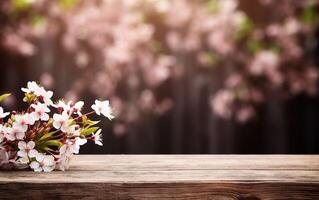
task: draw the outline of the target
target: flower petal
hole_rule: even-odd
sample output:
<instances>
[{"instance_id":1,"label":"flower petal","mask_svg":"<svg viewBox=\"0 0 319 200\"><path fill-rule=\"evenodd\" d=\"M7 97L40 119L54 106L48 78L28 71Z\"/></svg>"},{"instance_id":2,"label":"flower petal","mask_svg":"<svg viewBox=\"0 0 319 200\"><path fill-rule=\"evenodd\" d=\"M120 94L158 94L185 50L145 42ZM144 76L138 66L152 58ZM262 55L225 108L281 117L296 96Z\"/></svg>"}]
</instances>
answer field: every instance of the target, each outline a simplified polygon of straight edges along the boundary
<instances>
[{"instance_id":1,"label":"flower petal","mask_svg":"<svg viewBox=\"0 0 319 200\"><path fill-rule=\"evenodd\" d=\"M25 145L30 149L34 149L35 145L35 142L34 141L30 141Z\"/></svg>"},{"instance_id":2,"label":"flower petal","mask_svg":"<svg viewBox=\"0 0 319 200\"><path fill-rule=\"evenodd\" d=\"M27 146L26 142L22 141L19 141L18 144L18 148L22 150L26 149Z\"/></svg>"}]
</instances>

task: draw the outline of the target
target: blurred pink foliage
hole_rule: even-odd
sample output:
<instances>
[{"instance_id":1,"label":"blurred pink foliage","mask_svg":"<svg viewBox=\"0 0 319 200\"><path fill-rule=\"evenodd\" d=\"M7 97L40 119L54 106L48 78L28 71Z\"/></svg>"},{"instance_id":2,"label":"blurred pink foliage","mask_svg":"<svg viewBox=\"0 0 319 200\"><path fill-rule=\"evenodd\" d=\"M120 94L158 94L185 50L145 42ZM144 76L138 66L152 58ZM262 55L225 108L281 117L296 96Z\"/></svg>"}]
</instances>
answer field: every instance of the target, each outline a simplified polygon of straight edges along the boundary
<instances>
[{"instance_id":1,"label":"blurred pink foliage","mask_svg":"<svg viewBox=\"0 0 319 200\"><path fill-rule=\"evenodd\" d=\"M145 114L158 115L163 114L174 106L174 98L170 95L160 96L157 91L169 80L178 80L188 74L221 79L217 92L212 93L210 100L213 113L228 119L233 118L241 122L246 122L256 114L255 107L264 102L273 91L280 91L280 97L284 98L304 92L313 95L317 93L318 77L318 68L314 65L313 58L310 54L311 44L315 38L314 31L318 24L318 17L314 8L319 5L317 1L261 0L260 4L278 15L267 22L258 23L239 7L239 2L234 0L204 0L200 1L182 0L94 0L87 1L65 0L56 1L44 0L13 0L1 3L1 10L9 15L13 13L22 15L20 20L15 19L15 24L8 23L1 31L1 45L14 52L29 56L37 53L36 39L49 37L54 38L59 37L59 41L66 52L71 53L74 65L86 71L74 84L72 89L66 94L73 98L82 90L89 89L98 96L110 98L116 115L125 123L137 121ZM53 85L54 81L48 73L41 77L42 84ZM116 134L122 134L126 129L122 123L115 126ZM13 2L25 2L19 7Z\"/></svg>"}]
</instances>

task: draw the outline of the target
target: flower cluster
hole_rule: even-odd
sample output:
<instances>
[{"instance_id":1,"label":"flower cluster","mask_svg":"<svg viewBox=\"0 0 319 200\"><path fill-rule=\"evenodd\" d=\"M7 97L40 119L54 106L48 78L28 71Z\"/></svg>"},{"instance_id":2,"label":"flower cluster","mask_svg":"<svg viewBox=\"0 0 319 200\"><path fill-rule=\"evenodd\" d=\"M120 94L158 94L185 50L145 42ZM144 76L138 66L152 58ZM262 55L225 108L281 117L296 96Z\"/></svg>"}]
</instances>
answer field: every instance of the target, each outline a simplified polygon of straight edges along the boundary
<instances>
[{"instance_id":1,"label":"flower cluster","mask_svg":"<svg viewBox=\"0 0 319 200\"><path fill-rule=\"evenodd\" d=\"M111 120L114 118L109 102L96 100L94 105L90 107L94 110L85 114L81 112L84 102L80 101L75 103L71 101L67 102L60 100L55 103L51 100L53 93L52 91L47 91L35 82L28 82L27 88L21 88L25 94L24 101L28 103L29 105L26 111L20 112L13 111L12 113L6 112L0 106L0 168L30 168L37 172L49 172L55 169L67 170L71 156L79 153L80 146L86 144L88 140L92 141L96 144L102 146L102 138L101 129L95 125L100 121L93 121L88 118L91 114L103 115ZM10 95L1 95L0 101L4 99ZM51 117L51 111L55 113Z\"/></svg>"}]
</instances>

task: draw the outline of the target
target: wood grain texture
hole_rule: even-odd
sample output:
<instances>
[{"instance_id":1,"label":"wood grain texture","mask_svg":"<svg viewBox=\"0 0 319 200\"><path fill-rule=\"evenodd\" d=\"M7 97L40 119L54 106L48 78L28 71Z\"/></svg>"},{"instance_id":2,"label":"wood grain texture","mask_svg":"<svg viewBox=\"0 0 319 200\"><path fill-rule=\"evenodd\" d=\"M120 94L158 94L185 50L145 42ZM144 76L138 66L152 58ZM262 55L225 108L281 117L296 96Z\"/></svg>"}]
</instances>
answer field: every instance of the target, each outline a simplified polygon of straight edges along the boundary
<instances>
[{"instance_id":1,"label":"wood grain texture","mask_svg":"<svg viewBox=\"0 0 319 200\"><path fill-rule=\"evenodd\" d=\"M57 171L50 173L36 173L29 171L6 171L0 172L0 199L223 199L227 200L290 199L319 199L319 156L315 155L304 156L290 155L93 155L81 155L75 157L68 172Z\"/></svg>"}]
</instances>

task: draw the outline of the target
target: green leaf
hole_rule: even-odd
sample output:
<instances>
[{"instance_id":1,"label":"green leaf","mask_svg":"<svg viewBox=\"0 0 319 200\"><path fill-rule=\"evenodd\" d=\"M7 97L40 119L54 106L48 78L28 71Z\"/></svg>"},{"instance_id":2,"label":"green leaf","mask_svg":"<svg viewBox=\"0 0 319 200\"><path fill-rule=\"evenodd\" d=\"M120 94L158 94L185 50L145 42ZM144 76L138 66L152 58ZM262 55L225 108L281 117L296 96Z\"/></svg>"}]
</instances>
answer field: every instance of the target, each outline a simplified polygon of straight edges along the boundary
<instances>
[{"instance_id":1,"label":"green leaf","mask_svg":"<svg viewBox=\"0 0 319 200\"><path fill-rule=\"evenodd\" d=\"M37 96L31 93L25 93L25 98L24 96L23 101L29 103L29 104L33 102L33 101L37 99Z\"/></svg>"},{"instance_id":2,"label":"green leaf","mask_svg":"<svg viewBox=\"0 0 319 200\"><path fill-rule=\"evenodd\" d=\"M47 140L49 141L44 141L39 143L39 147L40 145L43 149L49 146L54 146L61 147L62 145L62 143L57 140Z\"/></svg>"},{"instance_id":3,"label":"green leaf","mask_svg":"<svg viewBox=\"0 0 319 200\"><path fill-rule=\"evenodd\" d=\"M51 132L50 132L43 135L38 141L42 141L50 137L55 133L57 132L55 131Z\"/></svg>"},{"instance_id":4,"label":"green leaf","mask_svg":"<svg viewBox=\"0 0 319 200\"><path fill-rule=\"evenodd\" d=\"M48 147L44 147L43 150L46 151L54 151L54 150Z\"/></svg>"},{"instance_id":5,"label":"green leaf","mask_svg":"<svg viewBox=\"0 0 319 200\"><path fill-rule=\"evenodd\" d=\"M82 121L83 125L89 127L97 124L101 121L93 121L89 119L88 119L86 115L83 115L82 117Z\"/></svg>"},{"instance_id":6,"label":"green leaf","mask_svg":"<svg viewBox=\"0 0 319 200\"><path fill-rule=\"evenodd\" d=\"M98 127L89 127L91 128L87 128L83 130L82 130L80 134L86 136L87 136L95 132L100 128Z\"/></svg>"},{"instance_id":7,"label":"green leaf","mask_svg":"<svg viewBox=\"0 0 319 200\"><path fill-rule=\"evenodd\" d=\"M0 102L4 100L10 96L12 95L9 93L6 94L4 94L0 96Z\"/></svg>"}]
</instances>

